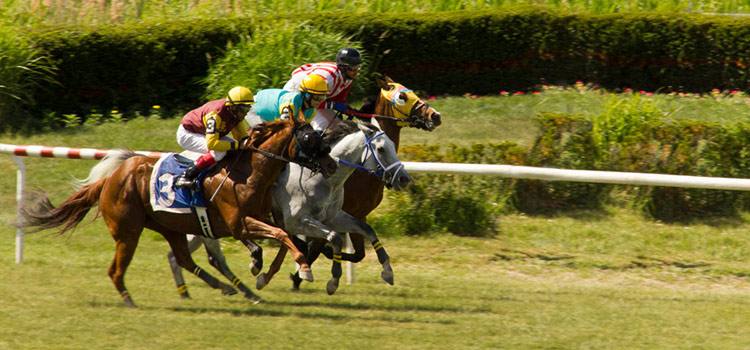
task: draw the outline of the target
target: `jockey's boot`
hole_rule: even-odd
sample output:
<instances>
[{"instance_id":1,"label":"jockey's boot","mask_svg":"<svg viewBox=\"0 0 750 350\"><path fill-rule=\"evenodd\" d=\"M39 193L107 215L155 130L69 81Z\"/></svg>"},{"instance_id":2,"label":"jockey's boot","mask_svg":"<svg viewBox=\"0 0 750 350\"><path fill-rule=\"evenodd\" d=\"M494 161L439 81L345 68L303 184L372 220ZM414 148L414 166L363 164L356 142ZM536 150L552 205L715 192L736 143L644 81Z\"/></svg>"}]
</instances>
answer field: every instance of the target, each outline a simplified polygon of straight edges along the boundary
<instances>
[{"instance_id":1,"label":"jockey's boot","mask_svg":"<svg viewBox=\"0 0 750 350\"><path fill-rule=\"evenodd\" d=\"M174 185L177 187L193 188L195 184L195 179L202 169L196 165L192 165L192 166L185 170L185 172L176 178Z\"/></svg>"}]
</instances>

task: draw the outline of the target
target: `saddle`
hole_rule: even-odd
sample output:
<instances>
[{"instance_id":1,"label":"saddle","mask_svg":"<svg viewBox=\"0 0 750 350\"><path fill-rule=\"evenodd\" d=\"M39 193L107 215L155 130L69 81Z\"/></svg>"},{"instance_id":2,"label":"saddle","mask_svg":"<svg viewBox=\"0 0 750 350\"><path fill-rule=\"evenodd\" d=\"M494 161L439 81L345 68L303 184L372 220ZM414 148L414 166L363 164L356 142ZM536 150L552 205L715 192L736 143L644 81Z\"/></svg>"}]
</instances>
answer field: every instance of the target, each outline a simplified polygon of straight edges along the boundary
<instances>
[{"instance_id":1,"label":"saddle","mask_svg":"<svg viewBox=\"0 0 750 350\"><path fill-rule=\"evenodd\" d=\"M203 236L210 238L215 238L212 232L206 209L208 203L203 195L202 184L207 172L202 172L196 179L197 185L193 188L182 188L174 186L175 179L189 167L200 154L193 152L184 152L180 154L170 153L164 155L155 163L150 180L150 204L154 211L163 211L172 213L183 214L195 213L202 229Z\"/></svg>"}]
</instances>

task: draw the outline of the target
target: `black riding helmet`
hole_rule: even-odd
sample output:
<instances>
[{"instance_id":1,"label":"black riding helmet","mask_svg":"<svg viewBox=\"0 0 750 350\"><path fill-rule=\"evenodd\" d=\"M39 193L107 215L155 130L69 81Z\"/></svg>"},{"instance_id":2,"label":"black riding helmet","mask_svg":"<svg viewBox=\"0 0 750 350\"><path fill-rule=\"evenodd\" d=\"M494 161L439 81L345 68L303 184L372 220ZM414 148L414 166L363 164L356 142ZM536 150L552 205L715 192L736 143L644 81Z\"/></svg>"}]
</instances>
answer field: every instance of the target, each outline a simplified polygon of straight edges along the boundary
<instances>
[{"instance_id":1,"label":"black riding helmet","mask_svg":"<svg viewBox=\"0 0 750 350\"><path fill-rule=\"evenodd\" d=\"M345 72L351 68L351 67L360 65L362 62L360 54L355 48L344 48L339 50L336 56L336 63L340 70Z\"/></svg>"}]
</instances>

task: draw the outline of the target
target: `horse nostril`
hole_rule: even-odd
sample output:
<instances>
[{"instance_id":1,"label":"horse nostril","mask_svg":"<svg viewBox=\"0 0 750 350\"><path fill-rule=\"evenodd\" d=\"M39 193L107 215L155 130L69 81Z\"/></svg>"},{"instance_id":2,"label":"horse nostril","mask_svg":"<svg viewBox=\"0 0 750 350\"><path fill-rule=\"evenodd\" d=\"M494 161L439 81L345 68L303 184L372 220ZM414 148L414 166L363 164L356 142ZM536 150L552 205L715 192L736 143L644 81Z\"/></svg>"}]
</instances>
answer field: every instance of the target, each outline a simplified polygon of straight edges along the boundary
<instances>
[{"instance_id":1,"label":"horse nostril","mask_svg":"<svg viewBox=\"0 0 750 350\"><path fill-rule=\"evenodd\" d=\"M403 175L399 177L399 183L400 183L402 187L407 185L411 182L411 178L409 176Z\"/></svg>"},{"instance_id":2,"label":"horse nostril","mask_svg":"<svg viewBox=\"0 0 750 350\"><path fill-rule=\"evenodd\" d=\"M436 114L433 114L432 118L431 118L435 126L437 126L441 125L441 115L438 113L434 113Z\"/></svg>"}]
</instances>

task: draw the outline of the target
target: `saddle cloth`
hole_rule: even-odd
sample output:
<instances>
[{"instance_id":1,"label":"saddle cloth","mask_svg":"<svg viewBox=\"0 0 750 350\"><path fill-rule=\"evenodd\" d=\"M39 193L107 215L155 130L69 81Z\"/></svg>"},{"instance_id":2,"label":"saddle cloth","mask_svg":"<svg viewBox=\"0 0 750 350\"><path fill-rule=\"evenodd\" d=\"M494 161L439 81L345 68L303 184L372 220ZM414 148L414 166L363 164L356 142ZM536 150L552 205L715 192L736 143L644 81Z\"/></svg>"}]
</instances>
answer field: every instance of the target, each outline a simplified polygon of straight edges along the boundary
<instances>
[{"instance_id":1,"label":"saddle cloth","mask_svg":"<svg viewBox=\"0 0 750 350\"><path fill-rule=\"evenodd\" d=\"M196 180L196 185L194 189L174 187L174 183L175 179L193 164L193 160L185 156L172 153L169 153L162 156L155 164L151 175L150 184L150 202L154 211L163 211L175 213L191 213L193 207L207 207L207 202L202 193L202 180L206 175L203 173L199 174Z\"/></svg>"}]
</instances>

